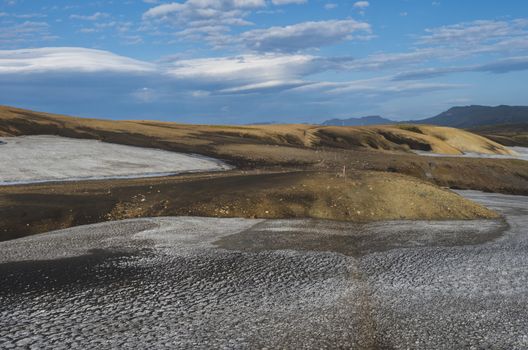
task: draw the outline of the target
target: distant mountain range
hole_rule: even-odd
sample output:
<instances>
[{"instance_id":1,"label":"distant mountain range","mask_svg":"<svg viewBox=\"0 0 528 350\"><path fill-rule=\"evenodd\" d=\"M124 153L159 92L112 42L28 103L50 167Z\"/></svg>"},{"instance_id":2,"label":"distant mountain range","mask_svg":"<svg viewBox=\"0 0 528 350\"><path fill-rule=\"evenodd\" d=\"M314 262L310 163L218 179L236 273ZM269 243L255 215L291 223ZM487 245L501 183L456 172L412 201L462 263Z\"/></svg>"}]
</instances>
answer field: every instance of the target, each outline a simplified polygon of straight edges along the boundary
<instances>
[{"instance_id":1,"label":"distant mountain range","mask_svg":"<svg viewBox=\"0 0 528 350\"><path fill-rule=\"evenodd\" d=\"M472 106L454 107L434 117L425 119L398 122L378 116L372 116L360 118L338 119L334 119L323 122L322 125L356 126L383 124L408 123L421 124L427 124L460 128L472 128L492 125L515 124L524 124L528 123L528 106L509 106L503 105L494 107L473 105Z\"/></svg>"},{"instance_id":2,"label":"distant mountain range","mask_svg":"<svg viewBox=\"0 0 528 350\"><path fill-rule=\"evenodd\" d=\"M413 121L413 123L428 124L461 128L470 128L490 125L513 124L521 124L528 123L528 106L508 106L504 105L493 107L481 106L473 105L475 106L458 107L454 107L434 117L417 121Z\"/></svg>"},{"instance_id":3,"label":"distant mountain range","mask_svg":"<svg viewBox=\"0 0 528 350\"><path fill-rule=\"evenodd\" d=\"M329 126L366 126L370 125L389 124L394 124L395 121L378 116L368 116L359 118L335 119L328 120L322 123L322 125Z\"/></svg>"}]
</instances>

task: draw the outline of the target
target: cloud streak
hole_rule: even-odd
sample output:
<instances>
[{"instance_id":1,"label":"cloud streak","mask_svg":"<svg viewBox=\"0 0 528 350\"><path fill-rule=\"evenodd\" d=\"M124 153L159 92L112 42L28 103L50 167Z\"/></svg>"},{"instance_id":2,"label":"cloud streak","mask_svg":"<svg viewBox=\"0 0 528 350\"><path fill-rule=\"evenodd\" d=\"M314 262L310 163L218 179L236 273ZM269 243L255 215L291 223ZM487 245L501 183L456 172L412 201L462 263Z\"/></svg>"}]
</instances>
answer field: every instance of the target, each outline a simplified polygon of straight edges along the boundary
<instances>
[{"instance_id":1,"label":"cloud streak","mask_svg":"<svg viewBox=\"0 0 528 350\"><path fill-rule=\"evenodd\" d=\"M5 25L5 27L0 27L0 47L5 47L9 48L21 45L28 45L41 42L53 41L58 38L50 33L50 25L46 22L38 21L26 21L21 23L13 23Z\"/></svg>"},{"instance_id":2,"label":"cloud streak","mask_svg":"<svg viewBox=\"0 0 528 350\"><path fill-rule=\"evenodd\" d=\"M108 18L110 15L106 13L98 12L97 12L92 15L81 15L73 14L75 15L70 15L70 19L83 20L90 21L94 21L99 20L104 18Z\"/></svg>"},{"instance_id":3,"label":"cloud streak","mask_svg":"<svg viewBox=\"0 0 528 350\"><path fill-rule=\"evenodd\" d=\"M370 5L369 1L358 1L353 4L353 7L361 9L365 9L369 7Z\"/></svg>"},{"instance_id":4,"label":"cloud streak","mask_svg":"<svg viewBox=\"0 0 528 350\"><path fill-rule=\"evenodd\" d=\"M427 34L420 37L418 42L422 44L427 44L453 46L472 46L503 39L527 35L528 19L514 19L516 20L505 21L483 20L438 27L436 28L426 29Z\"/></svg>"},{"instance_id":5,"label":"cloud streak","mask_svg":"<svg viewBox=\"0 0 528 350\"><path fill-rule=\"evenodd\" d=\"M241 40L245 46L255 51L270 52L295 52L311 48L317 48L335 44L340 42L357 38L369 38L372 31L371 26L367 23L349 19L347 20L335 20L311 22L305 22L293 25L282 27L276 27L247 31L241 35ZM363 34L355 36L358 32Z\"/></svg>"},{"instance_id":6,"label":"cloud streak","mask_svg":"<svg viewBox=\"0 0 528 350\"><path fill-rule=\"evenodd\" d=\"M427 79L439 77L454 73L475 72L482 72L498 74L503 74L511 72L528 70L528 56L524 56L522 57L513 57L484 64L467 66L448 67L430 68L422 69L401 73L396 75L393 80L398 81Z\"/></svg>"}]
</instances>

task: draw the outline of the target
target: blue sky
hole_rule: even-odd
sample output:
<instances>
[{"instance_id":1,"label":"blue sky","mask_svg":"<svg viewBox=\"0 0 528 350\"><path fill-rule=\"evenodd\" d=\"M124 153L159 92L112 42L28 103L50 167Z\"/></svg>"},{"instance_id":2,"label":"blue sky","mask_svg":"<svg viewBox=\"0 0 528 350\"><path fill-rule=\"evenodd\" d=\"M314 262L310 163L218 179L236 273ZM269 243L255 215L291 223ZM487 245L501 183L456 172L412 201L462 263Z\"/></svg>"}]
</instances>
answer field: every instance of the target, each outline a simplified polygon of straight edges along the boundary
<instances>
[{"instance_id":1,"label":"blue sky","mask_svg":"<svg viewBox=\"0 0 528 350\"><path fill-rule=\"evenodd\" d=\"M0 0L0 104L89 117L125 119L157 119L196 123L319 122L327 119L379 115L399 120L430 117L454 105L528 104L528 2L516 0L490 1L414 0L335 1L331 0L182 0L178 2L154 0L103 1Z\"/></svg>"}]
</instances>

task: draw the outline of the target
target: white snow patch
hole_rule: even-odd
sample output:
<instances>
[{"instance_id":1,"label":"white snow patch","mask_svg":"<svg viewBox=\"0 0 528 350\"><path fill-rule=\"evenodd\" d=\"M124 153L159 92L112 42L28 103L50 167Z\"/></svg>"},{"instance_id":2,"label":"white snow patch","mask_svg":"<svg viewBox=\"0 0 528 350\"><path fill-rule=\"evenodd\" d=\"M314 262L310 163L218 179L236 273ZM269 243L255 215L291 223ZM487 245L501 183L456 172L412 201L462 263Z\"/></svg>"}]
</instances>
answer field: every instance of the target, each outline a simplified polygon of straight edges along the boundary
<instances>
[{"instance_id":1,"label":"white snow patch","mask_svg":"<svg viewBox=\"0 0 528 350\"><path fill-rule=\"evenodd\" d=\"M152 177L185 173L228 170L232 167L220 160L191 154L185 154L154 149L136 147L100 142L102 141L76 139L45 135L39 136L29 136L0 138L0 185L5 185L59 181L70 181L81 180Z\"/></svg>"}]
</instances>

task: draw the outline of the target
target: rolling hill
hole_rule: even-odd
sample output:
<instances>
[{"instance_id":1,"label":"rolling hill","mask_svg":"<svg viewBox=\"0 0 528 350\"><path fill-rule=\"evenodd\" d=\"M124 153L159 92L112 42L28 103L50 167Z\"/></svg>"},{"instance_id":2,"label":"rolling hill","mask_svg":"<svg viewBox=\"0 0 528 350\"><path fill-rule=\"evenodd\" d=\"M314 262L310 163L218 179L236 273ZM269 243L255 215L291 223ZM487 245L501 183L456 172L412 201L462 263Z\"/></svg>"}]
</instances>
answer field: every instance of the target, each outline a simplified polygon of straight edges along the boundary
<instances>
[{"instance_id":1,"label":"rolling hill","mask_svg":"<svg viewBox=\"0 0 528 350\"><path fill-rule=\"evenodd\" d=\"M287 146L308 149L327 147L342 149L355 149L408 152L412 150L429 151L436 153L456 155L471 152L490 154L512 154L509 150L497 143L466 131L443 127L403 125L367 126L346 127L286 124L282 125L229 126L213 125L196 125L151 121L118 121L78 118L0 106L0 136L40 135L45 134L67 137L92 139L135 146L151 147L216 156L228 146L238 146L235 152L238 157L248 153L248 146L259 145Z\"/></svg>"},{"instance_id":2,"label":"rolling hill","mask_svg":"<svg viewBox=\"0 0 528 350\"><path fill-rule=\"evenodd\" d=\"M488 139L463 130L425 125L344 126L292 125L231 126L211 125L193 125L152 121L120 121L78 118L0 106L0 136L47 135L99 140L114 143L206 155L226 161L238 168L229 172L182 175L174 177L36 184L0 187L0 217L5 218L0 226L0 240L24 236L62 228L111 220L151 216L200 215L226 217L308 217L362 222L391 219L434 219L490 217L491 213L437 186L517 194L528 194L528 163L520 160L425 157L415 154L410 150L425 150L439 153L458 154L465 152L508 153L508 149Z\"/></svg>"},{"instance_id":3,"label":"rolling hill","mask_svg":"<svg viewBox=\"0 0 528 350\"><path fill-rule=\"evenodd\" d=\"M155 148L170 151L199 154L223 160L243 170L264 169L272 170L297 169L314 169L340 173L345 165L347 170L371 170L405 174L446 187L474 189L495 192L522 194L527 193L528 174L528 163L520 160L425 157L414 154L411 150L417 150L456 155L469 152L496 154L512 154L507 148L486 138L467 131L445 127L403 124L376 126L358 126L282 125L240 126L205 125L194 125L153 121L122 121L78 118L0 106L0 136L47 135L96 140L126 145Z\"/></svg>"}]
</instances>

